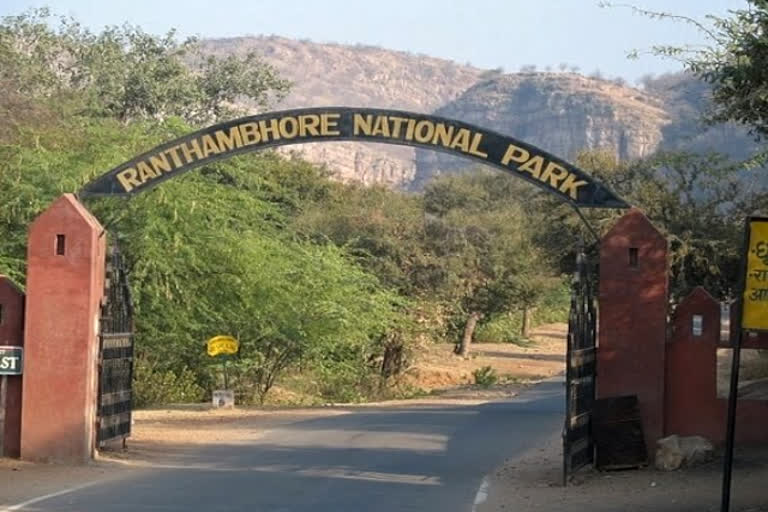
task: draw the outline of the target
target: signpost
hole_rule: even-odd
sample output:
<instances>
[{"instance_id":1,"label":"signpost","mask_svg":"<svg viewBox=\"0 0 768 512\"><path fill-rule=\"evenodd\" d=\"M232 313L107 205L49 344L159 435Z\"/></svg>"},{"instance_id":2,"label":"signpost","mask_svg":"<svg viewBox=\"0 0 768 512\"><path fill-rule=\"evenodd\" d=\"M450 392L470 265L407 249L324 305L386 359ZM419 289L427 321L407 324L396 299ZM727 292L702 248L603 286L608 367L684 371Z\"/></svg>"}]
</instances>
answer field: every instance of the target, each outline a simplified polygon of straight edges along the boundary
<instances>
[{"instance_id":1,"label":"signpost","mask_svg":"<svg viewBox=\"0 0 768 512\"><path fill-rule=\"evenodd\" d=\"M220 335L212 338L207 341L207 351L209 356L215 357L221 354L232 355L237 353L239 349L239 344L237 340L230 336Z\"/></svg>"},{"instance_id":2,"label":"signpost","mask_svg":"<svg viewBox=\"0 0 768 512\"><path fill-rule=\"evenodd\" d=\"M23 348L18 346L0 346L0 375L4 376L13 375L22 375L23 367Z\"/></svg>"},{"instance_id":3,"label":"signpost","mask_svg":"<svg viewBox=\"0 0 768 512\"><path fill-rule=\"evenodd\" d=\"M736 409L738 397L740 351L743 331L768 331L768 217L759 217L753 216L747 218L745 228L744 252L742 256L742 269L740 293L737 304L738 308L732 327L737 329L733 347L727 422L726 445L722 489L721 512L729 512L735 431Z\"/></svg>"},{"instance_id":4,"label":"signpost","mask_svg":"<svg viewBox=\"0 0 768 512\"><path fill-rule=\"evenodd\" d=\"M210 357L215 357L222 356L222 362L224 381L224 390L217 390L213 392L213 404L217 407L234 407L234 393L229 389L228 382L227 366L228 356L236 354L239 350L239 343L234 337L226 335L220 335L209 339L206 343L207 347L207 352Z\"/></svg>"},{"instance_id":5,"label":"signpost","mask_svg":"<svg viewBox=\"0 0 768 512\"><path fill-rule=\"evenodd\" d=\"M23 372L23 348L18 346L0 346L0 457L4 455L5 451L3 435L5 428L5 411L7 402L6 398L8 387L8 376L20 376Z\"/></svg>"}]
</instances>

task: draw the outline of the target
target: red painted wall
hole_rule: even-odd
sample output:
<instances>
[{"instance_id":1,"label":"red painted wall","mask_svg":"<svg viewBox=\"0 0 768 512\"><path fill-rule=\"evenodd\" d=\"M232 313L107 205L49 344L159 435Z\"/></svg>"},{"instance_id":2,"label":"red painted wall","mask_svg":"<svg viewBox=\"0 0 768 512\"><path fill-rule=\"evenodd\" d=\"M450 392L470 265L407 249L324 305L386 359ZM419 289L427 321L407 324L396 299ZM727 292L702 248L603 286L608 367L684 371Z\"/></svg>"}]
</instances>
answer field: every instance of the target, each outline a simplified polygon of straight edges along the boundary
<instances>
[{"instance_id":1,"label":"red painted wall","mask_svg":"<svg viewBox=\"0 0 768 512\"><path fill-rule=\"evenodd\" d=\"M0 304L3 310L0 322L0 345L23 346L24 298L24 294L8 277L0 275ZM22 382L23 376L7 376L7 384L5 402L5 412L4 429L0 429L0 436L3 436L3 449L0 456L16 458L20 456L21 415L22 399Z\"/></svg>"},{"instance_id":2,"label":"red painted wall","mask_svg":"<svg viewBox=\"0 0 768 512\"><path fill-rule=\"evenodd\" d=\"M665 434L702 435L715 442L724 442L726 433L727 399L717 397L717 347L724 348L729 345L720 343L720 306L703 288L697 288L680 303L672 318L672 332L667 348L666 373ZM736 440L743 442L768 442L768 401L742 400L737 401ZM703 315L703 328L701 336L694 336L691 327L694 314ZM753 348L768 348L767 344L752 339L747 345Z\"/></svg>"},{"instance_id":3,"label":"red painted wall","mask_svg":"<svg viewBox=\"0 0 768 512\"><path fill-rule=\"evenodd\" d=\"M599 322L597 361L597 397L604 398L626 395L637 395L649 454L653 454L656 440L664 435L664 388L667 299L667 244L665 239L639 210L634 209L624 215L602 239L600 249ZM637 263L634 267L630 261L630 248L637 249Z\"/></svg>"},{"instance_id":4,"label":"red painted wall","mask_svg":"<svg viewBox=\"0 0 768 512\"><path fill-rule=\"evenodd\" d=\"M41 461L86 462L93 456L95 443L95 411L97 391L97 365L99 304L103 293L105 246L105 234L100 224L70 193L58 199L34 221L29 230L25 332L26 367L23 388L21 455L23 459ZM56 254L57 235L65 235L65 254Z\"/></svg>"}]
</instances>

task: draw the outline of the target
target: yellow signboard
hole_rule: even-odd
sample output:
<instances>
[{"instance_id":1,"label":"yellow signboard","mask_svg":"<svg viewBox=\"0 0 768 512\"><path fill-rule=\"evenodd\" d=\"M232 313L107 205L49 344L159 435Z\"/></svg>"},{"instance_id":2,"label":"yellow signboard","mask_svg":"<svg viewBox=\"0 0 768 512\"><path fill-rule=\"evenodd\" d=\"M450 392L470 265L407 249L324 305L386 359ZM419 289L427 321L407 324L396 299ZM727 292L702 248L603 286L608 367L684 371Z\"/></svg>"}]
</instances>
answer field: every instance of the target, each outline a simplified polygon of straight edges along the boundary
<instances>
[{"instance_id":1,"label":"yellow signboard","mask_svg":"<svg viewBox=\"0 0 768 512\"><path fill-rule=\"evenodd\" d=\"M235 338L225 335L221 335L212 338L207 341L207 352L209 356L214 357L222 354L231 355L236 354L239 349L239 343Z\"/></svg>"},{"instance_id":2,"label":"yellow signboard","mask_svg":"<svg viewBox=\"0 0 768 512\"><path fill-rule=\"evenodd\" d=\"M742 320L742 328L749 330L768 330L768 218L749 218L748 246L746 261L746 273L743 299Z\"/></svg>"}]
</instances>

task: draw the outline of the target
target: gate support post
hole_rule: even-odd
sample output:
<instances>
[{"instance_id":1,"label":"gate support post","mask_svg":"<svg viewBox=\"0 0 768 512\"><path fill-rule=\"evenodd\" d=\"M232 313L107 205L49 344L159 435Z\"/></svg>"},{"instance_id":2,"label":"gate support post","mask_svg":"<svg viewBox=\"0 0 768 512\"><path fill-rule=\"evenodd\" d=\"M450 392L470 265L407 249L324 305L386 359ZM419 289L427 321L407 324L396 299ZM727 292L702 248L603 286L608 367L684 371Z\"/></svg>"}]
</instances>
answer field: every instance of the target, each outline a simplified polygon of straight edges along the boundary
<instances>
[{"instance_id":1,"label":"gate support post","mask_svg":"<svg viewBox=\"0 0 768 512\"><path fill-rule=\"evenodd\" d=\"M0 376L0 457L19 458L21 425L22 375ZM7 277L0 274L0 345L9 346L23 346L24 299L24 293Z\"/></svg>"},{"instance_id":2,"label":"gate support post","mask_svg":"<svg viewBox=\"0 0 768 512\"><path fill-rule=\"evenodd\" d=\"M597 398L607 398L625 395L637 395L648 454L652 458L655 451L655 441L663 436L664 424L665 356L668 281L667 241L639 210L633 209L622 217L602 239L600 246L598 365L597 370Z\"/></svg>"},{"instance_id":3,"label":"gate support post","mask_svg":"<svg viewBox=\"0 0 768 512\"><path fill-rule=\"evenodd\" d=\"M28 237L25 337L25 362L23 388L21 458L26 460L83 463L91 459L95 450L95 417L98 383L97 359L100 304L103 295L105 264L105 232L101 225L71 193L59 198L31 224Z\"/></svg>"}]
</instances>

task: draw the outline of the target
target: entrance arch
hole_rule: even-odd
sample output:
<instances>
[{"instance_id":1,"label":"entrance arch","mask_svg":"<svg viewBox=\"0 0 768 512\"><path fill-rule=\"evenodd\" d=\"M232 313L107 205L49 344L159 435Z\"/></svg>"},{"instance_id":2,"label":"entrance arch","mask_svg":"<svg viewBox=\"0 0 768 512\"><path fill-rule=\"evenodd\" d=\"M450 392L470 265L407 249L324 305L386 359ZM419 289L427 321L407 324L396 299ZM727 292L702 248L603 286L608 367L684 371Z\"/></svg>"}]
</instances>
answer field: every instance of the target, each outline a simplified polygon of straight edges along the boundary
<instances>
[{"instance_id":1,"label":"entrance arch","mask_svg":"<svg viewBox=\"0 0 768 512\"><path fill-rule=\"evenodd\" d=\"M456 120L404 111L364 108L325 107L279 111L244 117L208 127L160 145L116 167L85 185L79 192L79 197L100 196L131 196L202 165L248 152L286 145L327 141L363 141L410 146L447 153L498 168L531 183L575 207L604 208L629 208L628 204L602 184L575 166L530 144L496 132Z\"/></svg>"},{"instance_id":2,"label":"entrance arch","mask_svg":"<svg viewBox=\"0 0 768 512\"><path fill-rule=\"evenodd\" d=\"M106 360L132 359L132 331L129 320L111 328L109 323L117 318L110 307L130 312L130 300L104 302L105 290L116 297L122 296L115 284L127 289L127 283L114 273L116 261L112 258L111 278L106 278L105 263L108 254L103 227L73 194L66 194L53 203L31 226L28 250L27 310L25 339L30 361L29 376L25 381L22 425L28 426L21 444L22 457L31 460L59 460L82 461L91 458L101 437L123 436L130 427L130 389L106 390L118 376L131 385L130 364L119 360L110 373L103 373ZM364 108L328 107L279 111L240 118L205 128L158 146L118 166L89 182L76 194L82 198L102 196L130 197L197 167L249 152L286 145L326 141L362 141L410 146L443 152L495 167L539 187L574 208L586 224L579 208L629 208L628 204L591 176L569 163L523 141L461 121L403 111ZM594 350L595 314L586 314L595 297L592 289L584 287L574 298L569 350ZM566 449L566 466L569 471L584 463L584 429L574 430L566 439L573 450ZM589 415L595 379L580 397L578 389L569 387L569 415ZM578 376L586 357L574 358L579 367L569 368L568 379ZM51 385L51 374L60 377L61 385ZM50 318L66 318L66 329ZM52 346L67 357L63 359L48 349ZM582 371L594 373L594 364ZM54 409L57 421L48 421ZM70 290L78 290L74 301ZM579 281L586 283L585 271ZM56 370L66 366L68 373ZM61 424L68 426L62 434Z\"/></svg>"}]
</instances>

